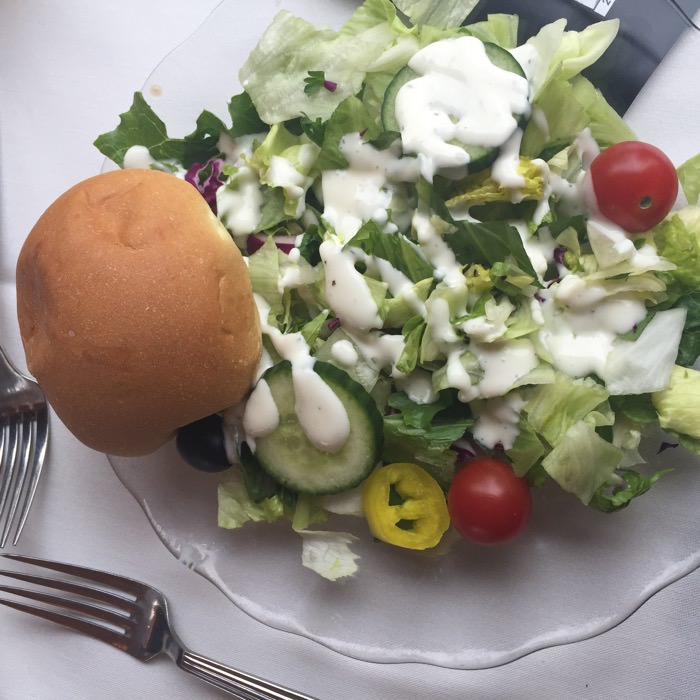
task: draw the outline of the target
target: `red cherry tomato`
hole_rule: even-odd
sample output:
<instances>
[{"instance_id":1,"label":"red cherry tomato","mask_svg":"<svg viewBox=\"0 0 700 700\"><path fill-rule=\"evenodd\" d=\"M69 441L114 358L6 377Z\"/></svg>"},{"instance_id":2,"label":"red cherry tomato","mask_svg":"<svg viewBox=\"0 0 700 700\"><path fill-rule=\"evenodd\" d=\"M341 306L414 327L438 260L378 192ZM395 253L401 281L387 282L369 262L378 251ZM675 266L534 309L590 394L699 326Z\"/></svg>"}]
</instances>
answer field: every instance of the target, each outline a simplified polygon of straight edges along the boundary
<instances>
[{"instance_id":1,"label":"red cherry tomato","mask_svg":"<svg viewBox=\"0 0 700 700\"><path fill-rule=\"evenodd\" d=\"M625 141L613 145L604 150L591 162L589 173L598 210L609 220L631 234L647 231L664 219L674 205L678 192L678 176L673 163L660 149L650 144L637 141Z\"/></svg>"},{"instance_id":2,"label":"red cherry tomato","mask_svg":"<svg viewBox=\"0 0 700 700\"><path fill-rule=\"evenodd\" d=\"M455 475L449 488L447 502L451 520L456 530L467 539L480 544L491 545L504 543L512 539L525 528L531 513L531 499L530 488L525 480L515 475L509 464L492 458L482 457L466 463Z\"/></svg>"}]
</instances>

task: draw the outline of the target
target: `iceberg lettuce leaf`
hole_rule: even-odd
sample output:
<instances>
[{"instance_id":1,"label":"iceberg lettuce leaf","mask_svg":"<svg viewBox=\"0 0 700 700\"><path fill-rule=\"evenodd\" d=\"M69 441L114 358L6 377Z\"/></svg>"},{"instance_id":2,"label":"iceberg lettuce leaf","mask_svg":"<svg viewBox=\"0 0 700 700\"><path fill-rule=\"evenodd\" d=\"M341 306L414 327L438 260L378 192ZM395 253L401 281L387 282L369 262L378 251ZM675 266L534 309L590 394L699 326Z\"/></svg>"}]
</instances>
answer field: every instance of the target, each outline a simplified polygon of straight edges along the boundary
<instances>
[{"instance_id":1,"label":"iceberg lettuce leaf","mask_svg":"<svg viewBox=\"0 0 700 700\"><path fill-rule=\"evenodd\" d=\"M539 385L533 389L524 409L530 424L551 445L557 445L563 438L571 427L579 422L607 400L608 394L606 389L590 378L574 379L557 371L553 383Z\"/></svg>"},{"instance_id":2,"label":"iceberg lettuce leaf","mask_svg":"<svg viewBox=\"0 0 700 700\"><path fill-rule=\"evenodd\" d=\"M396 7L402 12L416 25L429 25L442 28L458 28L474 8L480 0L395 0Z\"/></svg>"},{"instance_id":3,"label":"iceberg lettuce leaf","mask_svg":"<svg viewBox=\"0 0 700 700\"><path fill-rule=\"evenodd\" d=\"M575 495L585 504L589 503L598 489L610 479L619 465L624 451L603 439L587 421L581 420L570 427L554 448L542 461L542 465L549 475L565 490Z\"/></svg>"}]
</instances>

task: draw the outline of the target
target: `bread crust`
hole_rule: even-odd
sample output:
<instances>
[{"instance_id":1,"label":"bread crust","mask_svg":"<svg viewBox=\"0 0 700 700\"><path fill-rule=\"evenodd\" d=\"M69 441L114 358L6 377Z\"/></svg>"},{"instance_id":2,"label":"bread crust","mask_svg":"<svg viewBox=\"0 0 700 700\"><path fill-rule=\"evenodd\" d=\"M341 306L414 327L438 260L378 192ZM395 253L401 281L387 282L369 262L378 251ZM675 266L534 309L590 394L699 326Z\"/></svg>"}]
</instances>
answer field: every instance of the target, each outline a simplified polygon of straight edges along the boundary
<instances>
[{"instance_id":1,"label":"bread crust","mask_svg":"<svg viewBox=\"0 0 700 700\"><path fill-rule=\"evenodd\" d=\"M170 439L178 427L241 402L253 382L261 351L260 326L247 269L239 249L194 187L173 175L151 170L131 169L105 173L82 181L59 197L45 212L30 232L17 263L18 319L29 370L42 386L52 407L71 432L89 447L110 454L128 456L149 454Z\"/></svg>"}]
</instances>

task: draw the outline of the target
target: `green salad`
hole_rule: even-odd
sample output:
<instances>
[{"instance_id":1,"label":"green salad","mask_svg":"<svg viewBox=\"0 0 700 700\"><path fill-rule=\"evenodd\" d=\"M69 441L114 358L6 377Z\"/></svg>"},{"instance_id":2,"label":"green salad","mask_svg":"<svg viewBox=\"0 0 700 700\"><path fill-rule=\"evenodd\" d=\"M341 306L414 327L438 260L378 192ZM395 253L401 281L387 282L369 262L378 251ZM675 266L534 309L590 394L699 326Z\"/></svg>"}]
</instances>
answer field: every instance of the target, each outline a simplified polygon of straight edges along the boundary
<instances>
[{"instance_id":1,"label":"green salad","mask_svg":"<svg viewBox=\"0 0 700 700\"><path fill-rule=\"evenodd\" d=\"M518 16L497 14L470 24L471 0L365 0L339 30L321 28L284 10L276 16L239 72L241 91L231 97L227 119L203 110L189 136L174 137L139 92L115 130L97 137L96 146L120 167L156 167L197 186L245 256L260 317L264 348L256 383L244 404L222 415L228 454L219 489L219 524L225 528L287 519L302 538L302 563L330 580L352 575L359 568L352 535L342 529L343 518L365 518L368 536L407 549L444 548L456 532L481 545L509 541L527 526L531 489L553 481L585 506L608 512L622 509L664 477L644 463L637 450L645 431L660 425L670 442L700 453L700 373L693 368L700 349L700 155L676 167L656 147L639 140L583 72L603 55L618 31L617 20L600 21L579 32L567 30L565 19L545 26L527 41L518 43Z\"/></svg>"}]
</instances>

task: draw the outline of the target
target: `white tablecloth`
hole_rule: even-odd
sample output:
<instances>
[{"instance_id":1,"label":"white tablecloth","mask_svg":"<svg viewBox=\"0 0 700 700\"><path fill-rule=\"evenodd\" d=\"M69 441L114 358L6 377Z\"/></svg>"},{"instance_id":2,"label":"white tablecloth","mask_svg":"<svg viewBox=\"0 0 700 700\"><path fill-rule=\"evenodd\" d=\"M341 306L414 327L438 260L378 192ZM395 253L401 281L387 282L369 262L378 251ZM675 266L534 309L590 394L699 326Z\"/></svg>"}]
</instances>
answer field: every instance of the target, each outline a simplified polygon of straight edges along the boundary
<instances>
[{"instance_id":1,"label":"white tablecloth","mask_svg":"<svg viewBox=\"0 0 700 700\"><path fill-rule=\"evenodd\" d=\"M503 667L481 671L458 671L415 665L378 665L347 659L310 641L267 628L238 610L212 585L186 568L167 552L135 502L118 481L104 456L83 447L54 419L46 476L26 531L18 547L19 552L106 568L150 582L167 592L181 636L194 650L326 700L498 698L627 698L656 700L700 697L700 666L696 660L700 641L700 571L658 593L625 622L597 638L539 652ZM90 144L96 135L110 129L156 64L191 33L217 5L219 0L4 0L0 5L0 176L2 302L0 306L0 342L21 363L21 354L14 308L13 269L23 238L44 209L68 186L101 170L103 158ZM126 698L216 698L224 695L181 672L165 658L145 665L103 644L5 608L0 608L0 699L5 700L122 700ZM700 148L697 85L667 73L654 79L654 115L640 102L631 113L636 127L668 152L677 163ZM230 0L246 12L272 13L286 4L283 0L257 3ZM671 59L696 75L700 57L689 48ZM660 125L686 114L694 119L673 135Z\"/></svg>"}]
</instances>

